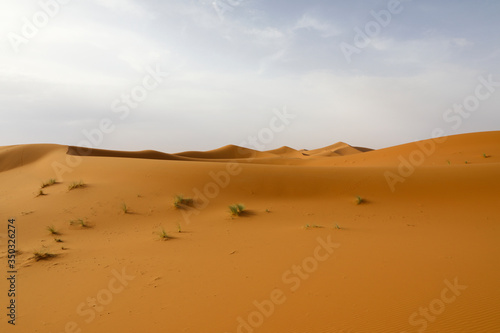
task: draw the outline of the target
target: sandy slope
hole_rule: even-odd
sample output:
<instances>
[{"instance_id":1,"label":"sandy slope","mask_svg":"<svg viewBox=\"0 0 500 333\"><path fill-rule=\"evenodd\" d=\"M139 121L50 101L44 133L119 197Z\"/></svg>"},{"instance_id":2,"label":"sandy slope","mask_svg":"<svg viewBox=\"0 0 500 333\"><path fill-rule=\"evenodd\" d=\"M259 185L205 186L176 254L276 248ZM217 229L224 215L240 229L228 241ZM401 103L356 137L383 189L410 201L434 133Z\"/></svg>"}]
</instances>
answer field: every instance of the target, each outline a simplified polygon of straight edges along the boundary
<instances>
[{"instance_id":1,"label":"sandy slope","mask_svg":"<svg viewBox=\"0 0 500 333\"><path fill-rule=\"evenodd\" d=\"M16 217L18 249L17 326L7 325L5 317L0 323L0 332L245 332L327 332L331 333L422 332L500 332L499 246L500 131L452 136L440 143L432 140L368 152L342 143L316 150L302 151L287 147L261 152L229 145L212 151L171 154L156 152L123 152L94 150L87 156L78 156L82 149L55 145L33 145L0 147L0 255L6 263L7 218ZM177 193L196 199L196 209L175 209L172 202ZM249 213L231 219L228 204L244 203ZM58 255L50 260L36 262L32 259L34 250L43 250ZM8 284L4 278L0 284L0 303L6 309ZM37 197L41 182L56 177L58 183L43 189L46 195ZM157 233L163 228L175 238L162 242ZM82 180L87 186L68 191L68 184ZM68 222L82 218L90 227L86 229ZM53 237L45 228L52 224L61 234ZM354 203L357 194L366 200L360 205ZM121 210L124 202L130 211ZM56 176L54 164L61 173Z\"/></svg>"}]
</instances>

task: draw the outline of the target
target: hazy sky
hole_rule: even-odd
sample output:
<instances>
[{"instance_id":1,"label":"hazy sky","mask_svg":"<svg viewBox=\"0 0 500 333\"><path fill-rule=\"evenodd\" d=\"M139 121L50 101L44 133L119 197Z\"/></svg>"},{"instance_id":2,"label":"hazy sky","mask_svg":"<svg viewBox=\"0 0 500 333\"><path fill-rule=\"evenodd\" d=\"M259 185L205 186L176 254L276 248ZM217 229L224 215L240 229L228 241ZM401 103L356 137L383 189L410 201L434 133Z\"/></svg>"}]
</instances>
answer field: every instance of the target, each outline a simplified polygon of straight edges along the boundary
<instances>
[{"instance_id":1,"label":"hazy sky","mask_svg":"<svg viewBox=\"0 0 500 333\"><path fill-rule=\"evenodd\" d=\"M500 129L500 1L422 0L405 1L317 0L56 0L1 0L0 5L0 145L31 143L86 144L98 148L131 150L154 149L169 152L212 149L228 144L255 146L248 138L253 136L260 147L271 149L286 145L296 148L316 148L343 141L353 145L380 148L431 137L434 130L439 127L445 135ZM283 120L275 117L278 111L294 115Z\"/></svg>"}]
</instances>

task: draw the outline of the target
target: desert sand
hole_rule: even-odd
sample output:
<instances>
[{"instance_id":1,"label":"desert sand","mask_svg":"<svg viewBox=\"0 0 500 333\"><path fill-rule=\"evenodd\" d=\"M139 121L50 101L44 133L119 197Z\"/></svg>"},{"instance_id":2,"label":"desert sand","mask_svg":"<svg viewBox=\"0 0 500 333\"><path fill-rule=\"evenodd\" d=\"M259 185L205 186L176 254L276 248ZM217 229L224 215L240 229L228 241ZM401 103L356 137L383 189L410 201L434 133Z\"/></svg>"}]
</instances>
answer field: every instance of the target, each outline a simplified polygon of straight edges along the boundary
<instances>
[{"instance_id":1,"label":"desert sand","mask_svg":"<svg viewBox=\"0 0 500 333\"><path fill-rule=\"evenodd\" d=\"M87 332L306 333L500 332L500 268L500 131L456 135L376 150L353 147L341 142L321 149L301 150L286 147L262 152L230 145L212 151L169 154L154 151L128 152L84 149L59 145L25 145L0 147L0 254L3 276L7 278L8 220L14 217L16 230L16 326L7 323L9 280L2 278L0 286L2 317L0 332ZM246 208L240 216L231 216L228 205L242 203ZM193 204L174 206L175 195L194 199ZM41 184L52 179L57 182L41 189ZM51 256L37 261L34 253ZM74 182L84 186L69 189ZM164 230L169 238L159 237ZM55 234L48 232L53 225Z\"/></svg>"}]
</instances>

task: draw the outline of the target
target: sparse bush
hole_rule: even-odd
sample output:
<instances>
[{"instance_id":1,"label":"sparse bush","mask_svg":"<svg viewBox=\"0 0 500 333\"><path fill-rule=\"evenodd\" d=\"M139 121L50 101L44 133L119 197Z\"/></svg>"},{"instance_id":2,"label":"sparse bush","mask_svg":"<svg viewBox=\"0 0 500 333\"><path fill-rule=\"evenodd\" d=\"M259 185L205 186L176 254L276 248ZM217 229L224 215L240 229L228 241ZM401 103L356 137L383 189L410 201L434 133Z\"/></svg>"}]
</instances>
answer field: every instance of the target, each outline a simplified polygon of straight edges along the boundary
<instances>
[{"instance_id":1,"label":"sparse bush","mask_svg":"<svg viewBox=\"0 0 500 333\"><path fill-rule=\"evenodd\" d=\"M71 183L68 187L68 191L72 191L71 190L85 187L86 185L86 184L82 182L84 181L78 181L80 182L75 182Z\"/></svg>"},{"instance_id":2,"label":"sparse bush","mask_svg":"<svg viewBox=\"0 0 500 333\"><path fill-rule=\"evenodd\" d=\"M174 206L179 209L180 208L181 208L184 206L193 206L194 202L195 201L191 198L184 198L184 196L182 195L175 195L174 200Z\"/></svg>"},{"instance_id":3,"label":"sparse bush","mask_svg":"<svg viewBox=\"0 0 500 333\"><path fill-rule=\"evenodd\" d=\"M55 255L51 253L41 250L37 251L34 251L33 253L35 261L45 260L49 259L53 257L55 257Z\"/></svg>"},{"instance_id":4,"label":"sparse bush","mask_svg":"<svg viewBox=\"0 0 500 333\"><path fill-rule=\"evenodd\" d=\"M122 210L124 213L125 214L129 213L130 212L127 205L125 204L127 203L122 203L122 207L121 205Z\"/></svg>"},{"instance_id":5,"label":"sparse bush","mask_svg":"<svg viewBox=\"0 0 500 333\"><path fill-rule=\"evenodd\" d=\"M160 232L158 234L160 238L160 239L165 241L170 239L173 238L169 236L163 228L162 228Z\"/></svg>"},{"instance_id":6,"label":"sparse bush","mask_svg":"<svg viewBox=\"0 0 500 333\"><path fill-rule=\"evenodd\" d=\"M47 226L46 230L47 229L52 235L59 235L59 233L52 224L51 226Z\"/></svg>"},{"instance_id":7,"label":"sparse bush","mask_svg":"<svg viewBox=\"0 0 500 333\"><path fill-rule=\"evenodd\" d=\"M43 182L41 186L41 188L43 188L56 184L56 180L54 179L50 179L46 182Z\"/></svg>"},{"instance_id":8,"label":"sparse bush","mask_svg":"<svg viewBox=\"0 0 500 333\"><path fill-rule=\"evenodd\" d=\"M75 226L79 226L83 228L88 228L91 226L82 219L76 219L78 220L74 220L70 221L70 225Z\"/></svg>"},{"instance_id":9,"label":"sparse bush","mask_svg":"<svg viewBox=\"0 0 500 333\"><path fill-rule=\"evenodd\" d=\"M310 225L311 224L306 224L305 227L305 229L314 228L323 228L323 226L314 224Z\"/></svg>"},{"instance_id":10,"label":"sparse bush","mask_svg":"<svg viewBox=\"0 0 500 333\"><path fill-rule=\"evenodd\" d=\"M231 215L235 216L239 216L244 213L245 207L243 204L234 204L229 206L229 209L231 213Z\"/></svg>"}]
</instances>

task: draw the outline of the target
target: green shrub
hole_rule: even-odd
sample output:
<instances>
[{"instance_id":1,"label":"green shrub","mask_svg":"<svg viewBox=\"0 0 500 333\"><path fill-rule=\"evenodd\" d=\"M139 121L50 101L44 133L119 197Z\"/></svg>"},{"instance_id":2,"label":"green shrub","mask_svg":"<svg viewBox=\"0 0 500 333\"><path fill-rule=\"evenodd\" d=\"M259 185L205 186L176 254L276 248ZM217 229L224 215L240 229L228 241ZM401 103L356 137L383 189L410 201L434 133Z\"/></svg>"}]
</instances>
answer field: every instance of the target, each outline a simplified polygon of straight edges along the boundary
<instances>
[{"instance_id":1,"label":"green shrub","mask_svg":"<svg viewBox=\"0 0 500 333\"><path fill-rule=\"evenodd\" d=\"M245 207L243 204L232 204L234 205L230 205L229 208L231 215L235 216L239 216L244 213Z\"/></svg>"},{"instance_id":2,"label":"green shrub","mask_svg":"<svg viewBox=\"0 0 500 333\"><path fill-rule=\"evenodd\" d=\"M160 232L158 234L160 238L160 239L165 241L170 239L173 238L169 236L163 228L162 228Z\"/></svg>"},{"instance_id":3,"label":"green shrub","mask_svg":"<svg viewBox=\"0 0 500 333\"><path fill-rule=\"evenodd\" d=\"M122 204L121 208L124 213L125 214L130 213L130 212L127 205L125 204L127 203L122 203Z\"/></svg>"},{"instance_id":4,"label":"green shrub","mask_svg":"<svg viewBox=\"0 0 500 333\"><path fill-rule=\"evenodd\" d=\"M76 219L78 220L74 220L70 221L70 225L75 226L79 226L83 228L88 228L91 226L82 219Z\"/></svg>"},{"instance_id":5,"label":"green shrub","mask_svg":"<svg viewBox=\"0 0 500 333\"><path fill-rule=\"evenodd\" d=\"M72 191L71 190L85 187L86 185L86 184L82 182L84 181L78 181L80 182L75 182L71 183L68 187L68 191Z\"/></svg>"},{"instance_id":6,"label":"green shrub","mask_svg":"<svg viewBox=\"0 0 500 333\"><path fill-rule=\"evenodd\" d=\"M52 235L59 235L59 233L52 224L51 226L47 226L46 230L47 229Z\"/></svg>"},{"instance_id":7,"label":"green shrub","mask_svg":"<svg viewBox=\"0 0 500 333\"><path fill-rule=\"evenodd\" d=\"M305 229L314 228L324 228L323 226L314 224L310 225L311 224L306 224L305 227Z\"/></svg>"},{"instance_id":8,"label":"green shrub","mask_svg":"<svg viewBox=\"0 0 500 333\"><path fill-rule=\"evenodd\" d=\"M54 179L50 179L46 182L43 182L41 186L41 188L43 188L56 184L56 180Z\"/></svg>"},{"instance_id":9,"label":"green shrub","mask_svg":"<svg viewBox=\"0 0 500 333\"><path fill-rule=\"evenodd\" d=\"M193 206L194 202L195 201L191 198L184 198L184 196L182 195L175 195L174 198L174 206L179 209L179 208L183 208L185 206Z\"/></svg>"},{"instance_id":10,"label":"green shrub","mask_svg":"<svg viewBox=\"0 0 500 333\"><path fill-rule=\"evenodd\" d=\"M34 251L33 253L35 261L46 260L51 259L49 258L55 257L55 255L51 253L41 250L37 251Z\"/></svg>"}]
</instances>

